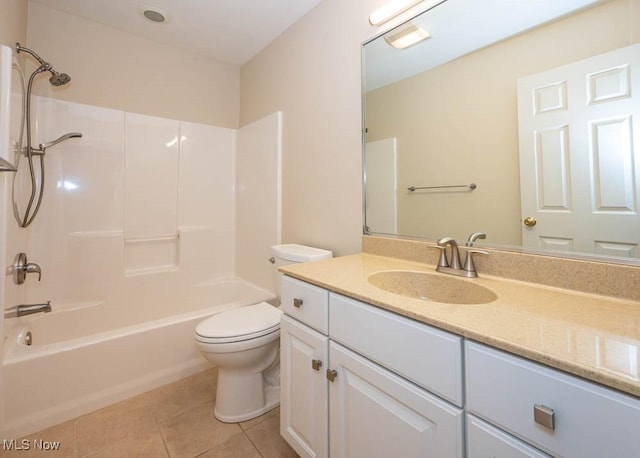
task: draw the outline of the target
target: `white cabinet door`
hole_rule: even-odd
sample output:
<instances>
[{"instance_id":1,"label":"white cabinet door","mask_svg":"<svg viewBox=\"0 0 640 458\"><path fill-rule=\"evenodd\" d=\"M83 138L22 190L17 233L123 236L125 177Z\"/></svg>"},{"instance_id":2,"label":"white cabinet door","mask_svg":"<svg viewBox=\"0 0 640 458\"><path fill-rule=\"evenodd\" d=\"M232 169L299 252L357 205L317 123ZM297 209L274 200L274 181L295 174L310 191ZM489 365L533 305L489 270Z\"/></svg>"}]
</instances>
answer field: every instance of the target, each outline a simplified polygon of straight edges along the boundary
<instances>
[{"instance_id":1,"label":"white cabinet door","mask_svg":"<svg viewBox=\"0 0 640 458\"><path fill-rule=\"evenodd\" d=\"M397 141L395 137L366 143L365 152L366 196L365 194L366 222L367 230L377 233L397 234Z\"/></svg>"},{"instance_id":2,"label":"white cabinet door","mask_svg":"<svg viewBox=\"0 0 640 458\"><path fill-rule=\"evenodd\" d=\"M301 457L328 457L328 385L326 373L328 350L328 337L321 334L287 316L283 316L281 323L281 396L280 431L282 436Z\"/></svg>"},{"instance_id":3,"label":"white cabinet door","mask_svg":"<svg viewBox=\"0 0 640 458\"><path fill-rule=\"evenodd\" d=\"M330 450L332 458L351 457L383 458L394 457L463 457L463 416L462 411L336 343L330 342L330 369L336 371L334 380L330 384Z\"/></svg>"}]
</instances>

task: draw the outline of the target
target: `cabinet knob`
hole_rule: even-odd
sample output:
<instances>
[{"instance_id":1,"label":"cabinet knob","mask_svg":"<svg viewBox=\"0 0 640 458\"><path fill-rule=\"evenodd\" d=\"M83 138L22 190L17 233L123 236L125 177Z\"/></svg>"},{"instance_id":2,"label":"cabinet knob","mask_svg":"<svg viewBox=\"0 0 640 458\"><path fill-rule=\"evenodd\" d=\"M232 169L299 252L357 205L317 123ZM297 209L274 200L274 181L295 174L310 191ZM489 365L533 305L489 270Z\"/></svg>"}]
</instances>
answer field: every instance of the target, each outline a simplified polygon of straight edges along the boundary
<instances>
[{"instance_id":1,"label":"cabinet knob","mask_svg":"<svg viewBox=\"0 0 640 458\"><path fill-rule=\"evenodd\" d=\"M551 408L541 405L536 404L534 407L534 421L538 424L542 426L551 430L555 430L555 425L554 412Z\"/></svg>"},{"instance_id":2,"label":"cabinet knob","mask_svg":"<svg viewBox=\"0 0 640 458\"><path fill-rule=\"evenodd\" d=\"M303 299L299 298L294 298L293 303L294 307L299 308L303 305Z\"/></svg>"},{"instance_id":3,"label":"cabinet knob","mask_svg":"<svg viewBox=\"0 0 640 458\"><path fill-rule=\"evenodd\" d=\"M327 379L332 382L334 381L337 376L337 371L335 370L327 369L326 374Z\"/></svg>"},{"instance_id":4,"label":"cabinet knob","mask_svg":"<svg viewBox=\"0 0 640 458\"><path fill-rule=\"evenodd\" d=\"M312 368L318 372L322 365L322 361L321 360L313 359L312 362Z\"/></svg>"}]
</instances>

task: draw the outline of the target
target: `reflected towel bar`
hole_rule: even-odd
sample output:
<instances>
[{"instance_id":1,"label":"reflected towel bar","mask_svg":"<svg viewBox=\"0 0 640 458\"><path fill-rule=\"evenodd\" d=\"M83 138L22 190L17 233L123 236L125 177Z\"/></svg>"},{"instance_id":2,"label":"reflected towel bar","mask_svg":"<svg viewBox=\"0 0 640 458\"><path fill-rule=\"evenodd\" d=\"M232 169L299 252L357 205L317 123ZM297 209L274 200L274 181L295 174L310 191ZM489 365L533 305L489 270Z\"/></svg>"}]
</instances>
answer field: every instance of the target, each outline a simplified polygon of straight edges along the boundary
<instances>
[{"instance_id":1,"label":"reflected towel bar","mask_svg":"<svg viewBox=\"0 0 640 458\"><path fill-rule=\"evenodd\" d=\"M467 185L457 185L439 186L417 187L413 186L407 187L408 191L412 192L416 190L427 189L432 189L453 188L467 188L471 190L477 189L477 185L475 183L471 183Z\"/></svg>"}]
</instances>

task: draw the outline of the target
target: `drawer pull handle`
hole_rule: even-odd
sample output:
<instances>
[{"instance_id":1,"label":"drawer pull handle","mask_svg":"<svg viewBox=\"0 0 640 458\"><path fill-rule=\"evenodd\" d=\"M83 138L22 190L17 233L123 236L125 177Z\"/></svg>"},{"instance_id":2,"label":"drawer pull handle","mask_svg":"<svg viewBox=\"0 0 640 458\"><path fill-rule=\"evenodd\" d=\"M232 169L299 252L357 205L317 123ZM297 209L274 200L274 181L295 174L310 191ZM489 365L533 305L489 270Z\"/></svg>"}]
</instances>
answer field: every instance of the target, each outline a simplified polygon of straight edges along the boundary
<instances>
[{"instance_id":1,"label":"drawer pull handle","mask_svg":"<svg viewBox=\"0 0 640 458\"><path fill-rule=\"evenodd\" d=\"M335 370L327 369L326 374L327 379L332 382L334 381L337 376L337 371Z\"/></svg>"},{"instance_id":2,"label":"drawer pull handle","mask_svg":"<svg viewBox=\"0 0 640 458\"><path fill-rule=\"evenodd\" d=\"M322 365L322 361L321 360L313 359L312 362L312 368L318 372Z\"/></svg>"},{"instance_id":3,"label":"drawer pull handle","mask_svg":"<svg viewBox=\"0 0 640 458\"><path fill-rule=\"evenodd\" d=\"M551 430L555 430L555 423L554 412L551 408L541 405L536 404L534 407L534 421L538 424L542 426Z\"/></svg>"},{"instance_id":4,"label":"drawer pull handle","mask_svg":"<svg viewBox=\"0 0 640 458\"><path fill-rule=\"evenodd\" d=\"M294 307L299 308L303 305L303 299L298 298L294 298L293 303Z\"/></svg>"}]
</instances>

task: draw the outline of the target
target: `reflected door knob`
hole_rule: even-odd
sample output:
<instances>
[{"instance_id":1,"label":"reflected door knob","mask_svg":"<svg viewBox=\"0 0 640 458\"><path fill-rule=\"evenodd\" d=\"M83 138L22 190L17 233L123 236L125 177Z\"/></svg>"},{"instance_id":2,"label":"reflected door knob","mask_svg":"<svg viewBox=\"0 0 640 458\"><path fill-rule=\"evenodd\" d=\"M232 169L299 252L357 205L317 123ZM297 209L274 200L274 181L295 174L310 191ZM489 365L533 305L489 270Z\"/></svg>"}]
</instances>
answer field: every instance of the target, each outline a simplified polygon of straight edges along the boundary
<instances>
[{"instance_id":1,"label":"reflected door knob","mask_svg":"<svg viewBox=\"0 0 640 458\"><path fill-rule=\"evenodd\" d=\"M534 217L528 216L529 217L525 217L523 220L524 225L528 227L532 227L536 225L537 223L536 219Z\"/></svg>"}]
</instances>

